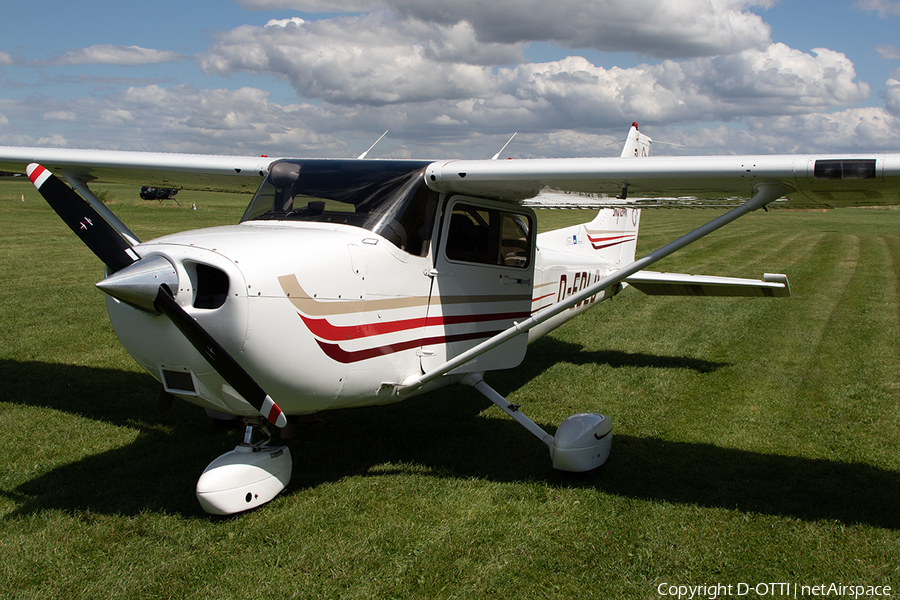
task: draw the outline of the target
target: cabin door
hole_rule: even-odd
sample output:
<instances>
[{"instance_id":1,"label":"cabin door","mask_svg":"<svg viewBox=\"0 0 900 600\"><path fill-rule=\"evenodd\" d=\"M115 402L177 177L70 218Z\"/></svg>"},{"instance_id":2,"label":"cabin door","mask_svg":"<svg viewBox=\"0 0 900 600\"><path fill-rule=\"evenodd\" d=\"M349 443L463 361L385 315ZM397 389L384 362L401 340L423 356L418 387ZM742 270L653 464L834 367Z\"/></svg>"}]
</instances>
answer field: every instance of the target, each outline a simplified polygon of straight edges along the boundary
<instances>
[{"instance_id":1,"label":"cabin door","mask_svg":"<svg viewBox=\"0 0 900 600\"><path fill-rule=\"evenodd\" d=\"M442 217L426 323L426 340L420 352L422 368L427 372L492 336L529 317L531 313L535 255L535 218L532 210L516 205L459 196L454 196L446 203ZM457 374L515 367L524 359L528 335L520 335L457 369Z\"/></svg>"}]
</instances>

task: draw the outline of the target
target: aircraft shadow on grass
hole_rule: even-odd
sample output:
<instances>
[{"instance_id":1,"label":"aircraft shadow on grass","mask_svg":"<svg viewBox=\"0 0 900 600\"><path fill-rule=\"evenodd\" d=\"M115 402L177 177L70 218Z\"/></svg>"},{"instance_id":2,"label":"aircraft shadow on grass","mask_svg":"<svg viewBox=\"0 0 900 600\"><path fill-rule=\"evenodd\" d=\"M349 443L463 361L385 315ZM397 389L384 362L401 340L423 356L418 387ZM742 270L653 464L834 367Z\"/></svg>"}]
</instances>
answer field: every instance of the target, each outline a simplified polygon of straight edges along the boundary
<instances>
[{"instance_id":1,"label":"aircraft shadow on grass","mask_svg":"<svg viewBox=\"0 0 900 600\"><path fill-rule=\"evenodd\" d=\"M478 416L490 403L473 390L456 386L391 406L328 412L329 429L302 428L307 443L293 443L294 473L285 495L352 475L378 476L404 470L404 465L424 466L436 477L473 477L496 481L543 481L552 486L588 488L624 497L794 517L810 521L824 519L900 530L900 514L893 508L900 493L900 473L865 465L751 452L698 443L684 443L614 434L613 454L597 475L575 477L552 470L546 448L511 420ZM198 407L177 401L170 412L159 415L152 406L159 385L146 374L95 368L6 360L0 362L9 402L29 407L44 407L139 431L134 442L63 465L0 493L17 504L12 516L51 509L133 515L148 510L206 518L193 494L194 484L207 463L239 442L240 433L217 430ZM577 358L577 345L554 341L528 357L517 380L534 377L547 365L563 360L654 367L713 370L723 365L685 358L588 352ZM540 425L552 433L555 426Z\"/></svg>"}]
</instances>

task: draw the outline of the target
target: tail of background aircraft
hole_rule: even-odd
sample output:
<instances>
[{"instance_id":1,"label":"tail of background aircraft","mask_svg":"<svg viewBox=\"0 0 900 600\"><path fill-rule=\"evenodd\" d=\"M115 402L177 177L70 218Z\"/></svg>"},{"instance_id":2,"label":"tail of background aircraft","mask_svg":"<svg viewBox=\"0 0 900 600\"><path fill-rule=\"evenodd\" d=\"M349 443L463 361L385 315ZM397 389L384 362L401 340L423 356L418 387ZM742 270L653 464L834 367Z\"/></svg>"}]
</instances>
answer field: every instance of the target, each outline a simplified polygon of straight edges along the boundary
<instances>
[{"instance_id":1,"label":"tail of background aircraft","mask_svg":"<svg viewBox=\"0 0 900 600\"><path fill-rule=\"evenodd\" d=\"M551 249L570 255L575 255L607 265L613 270L634 261L640 216L640 209L616 207L603 208L601 203L598 213L592 221L581 225L543 233L538 236L538 246L542 251ZM634 121L627 136L620 157L625 158L650 156L651 138L639 132L638 123ZM565 246L560 245L563 239Z\"/></svg>"},{"instance_id":2,"label":"tail of background aircraft","mask_svg":"<svg viewBox=\"0 0 900 600\"><path fill-rule=\"evenodd\" d=\"M590 194L564 193L545 192L532 199L525 201L523 205L540 208L583 208L598 207L603 205L605 198ZM638 158L650 156L650 147L653 140L648 136L638 132L638 123L634 122L627 134L620 158Z\"/></svg>"},{"instance_id":3,"label":"tail of background aircraft","mask_svg":"<svg viewBox=\"0 0 900 600\"><path fill-rule=\"evenodd\" d=\"M646 157L650 155L650 146L652 142L651 138L643 134L638 131L638 123L634 122L628 134L620 157Z\"/></svg>"},{"instance_id":4,"label":"tail of background aircraft","mask_svg":"<svg viewBox=\"0 0 900 600\"><path fill-rule=\"evenodd\" d=\"M574 227L549 233L554 234L553 238L558 239L560 232L566 232L567 247L560 250L580 255L609 264L613 270L634 261L640 216L640 209L615 207L616 208L600 208L593 221ZM649 156L652 141L650 137L639 132L638 123L634 121L627 136L620 157L624 158ZM542 236L551 237L541 233L538 239L541 248Z\"/></svg>"}]
</instances>

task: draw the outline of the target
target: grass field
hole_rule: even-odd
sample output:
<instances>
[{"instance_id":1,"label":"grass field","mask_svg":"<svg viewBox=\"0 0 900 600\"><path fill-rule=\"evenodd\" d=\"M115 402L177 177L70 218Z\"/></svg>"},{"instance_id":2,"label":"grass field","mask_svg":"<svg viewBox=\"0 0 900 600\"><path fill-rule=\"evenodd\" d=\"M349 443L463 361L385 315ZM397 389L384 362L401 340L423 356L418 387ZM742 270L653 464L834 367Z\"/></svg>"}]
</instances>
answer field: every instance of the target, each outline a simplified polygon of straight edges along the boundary
<instances>
[{"instance_id":1,"label":"grass field","mask_svg":"<svg viewBox=\"0 0 900 600\"><path fill-rule=\"evenodd\" d=\"M630 289L534 344L521 367L488 375L487 381L550 432L571 412L607 413L615 423L612 456L598 474L573 478L552 471L546 448L473 390L454 388L383 408L334 411L323 415L334 427L306 432L310 442L295 447L293 481L281 496L259 510L227 519L205 516L194 498L194 483L205 465L239 441L239 434L215 430L197 407L179 402L165 415L152 409L159 386L120 348L106 318L102 294L93 288L103 269L24 180L0 180L0 391L0 598L661 598L659 585L750 585L746 598L757 598L757 583L810 585L890 585L900 598L900 210L755 213L657 265L659 270L752 277L776 271L791 277L792 299L712 299L652 298ZM140 202L134 189L110 187L110 206L143 240L177 230L237 222L247 197L182 192L174 203ZM716 216L713 211L644 211L639 255ZM540 211L538 225L547 230L590 219L588 211Z\"/></svg>"}]
</instances>

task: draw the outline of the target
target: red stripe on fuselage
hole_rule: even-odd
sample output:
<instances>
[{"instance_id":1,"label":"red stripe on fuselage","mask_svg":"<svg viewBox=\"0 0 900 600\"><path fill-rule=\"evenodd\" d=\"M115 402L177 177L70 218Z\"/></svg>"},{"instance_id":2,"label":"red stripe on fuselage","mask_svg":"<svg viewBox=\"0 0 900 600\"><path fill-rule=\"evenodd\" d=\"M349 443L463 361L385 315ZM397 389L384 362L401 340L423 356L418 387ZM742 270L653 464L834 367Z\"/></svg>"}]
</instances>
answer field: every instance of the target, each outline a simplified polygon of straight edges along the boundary
<instances>
[{"instance_id":1,"label":"red stripe on fuselage","mask_svg":"<svg viewBox=\"0 0 900 600\"><path fill-rule=\"evenodd\" d=\"M481 339L485 339L496 335L500 331L492 331L488 332L480 332L447 336L439 336L419 339L355 351L348 351L343 349L337 344L326 343L320 340L316 340L318 344L325 354L336 361L345 364L353 363L423 346Z\"/></svg>"},{"instance_id":2,"label":"red stripe on fuselage","mask_svg":"<svg viewBox=\"0 0 900 600\"><path fill-rule=\"evenodd\" d=\"M637 238L634 234L605 237L594 237L588 234L588 240L591 242L593 249L598 250L633 241Z\"/></svg>"},{"instance_id":3,"label":"red stripe on fuselage","mask_svg":"<svg viewBox=\"0 0 900 600\"><path fill-rule=\"evenodd\" d=\"M515 313L506 313L429 317L347 326L337 326L332 324L326 319L313 319L298 313L306 326L317 337L330 341L339 341L352 340L421 328L427 326L442 326L497 321L502 321L526 318L531 314L525 311Z\"/></svg>"}]
</instances>

